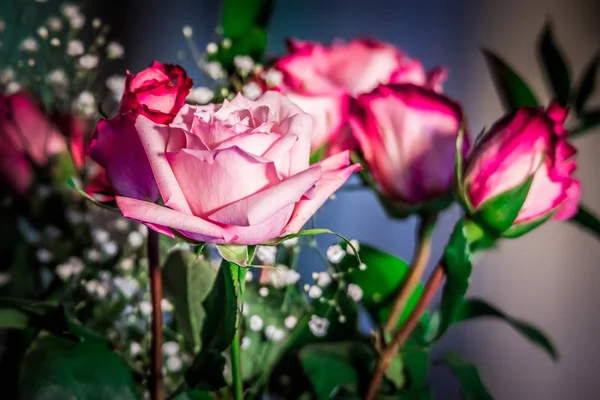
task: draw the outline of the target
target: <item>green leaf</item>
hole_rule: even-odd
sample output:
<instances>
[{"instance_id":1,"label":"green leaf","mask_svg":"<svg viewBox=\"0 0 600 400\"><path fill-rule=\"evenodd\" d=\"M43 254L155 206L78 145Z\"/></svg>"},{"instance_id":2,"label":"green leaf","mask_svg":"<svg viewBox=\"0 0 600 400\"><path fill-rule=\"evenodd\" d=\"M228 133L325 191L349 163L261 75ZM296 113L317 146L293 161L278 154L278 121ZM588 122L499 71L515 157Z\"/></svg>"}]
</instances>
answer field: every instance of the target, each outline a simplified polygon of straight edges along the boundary
<instances>
[{"instance_id":1,"label":"green leaf","mask_svg":"<svg viewBox=\"0 0 600 400\"><path fill-rule=\"evenodd\" d=\"M578 115L581 114L587 101L595 88L597 72L600 65L600 54L597 54L589 63L586 67L582 75L581 80L577 88L575 95L574 108Z\"/></svg>"},{"instance_id":2,"label":"green leaf","mask_svg":"<svg viewBox=\"0 0 600 400\"><path fill-rule=\"evenodd\" d=\"M393 384L398 391L405 385L404 367L402 359L400 356L395 356L391 361L385 374L385 378Z\"/></svg>"},{"instance_id":3,"label":"green leaf","mask_svg":"<svg viewBox=\"0 0 600 400\"><path fill-rule=\"evenodd\" d=\"M19 310L12 308L5 308L0 306L0 328L15 329L24 329L29 326L29 316L25 313Z\"/></svg>"},{"instance_id":4,"label":"green leaf","mask_svg":"<svg viewBox=\"0 0 600 400\"><path fill-rule=\"evenodd\" d=\"M253 246L239 245L217 245L218 251L222 258L232 263L245 267L250 265L254 254L254 248L250 249Z\"/></svg>"},{"instance_id":5,"label":"green leaf","mask_svg":"<svg viewBox=\"0 0 600 400\"><path fill-rule=\"evenodd\" d=\"M221 25L223 30L224 37L235 37L242 36L255 27L266 28L274 4L274 0L225 0L223 4Z\"/></svg>"},{"instance_id":6,"label":"green leaf","mask_svg":"<svg viewBox=\"0 0 600 400\"><path fill-rule=\"evenodd\" d=\"M509 238L516 238L521 236L529 232L542 224L550 219L555 212L550 212L543 216L529 221L520 223L512 226L508 229L502 233L502 237Z\"/></svg>"},{"instance_id":7,"label":"green leaf","mask_svg":"<svg viewBox=\"0 0 600 400\"><path fill-rule=\"evenodd\" d=\"M487 391L475 366L465 361L459 356L452 353L448 353L440 360L440 364L447 365L455 376L456 376L460 383L462 393L465 400L492 400L493 398L489 392Z\"/></svg>"},{"instance_id":8,"label":"green leaf","mask_svg":"<svg viewBox=\"0 0 600 400\"><path fill-rule=\"evenodd\" d=\"M577 213L569 221L578 225L592 234L598 239L600 240L600 219L590 211L587 207L580 203Z\"/></svg>"},{"instance_id":9,"label":"green leaf","mask_svg":"<svg viewBox=\"0 0 600 400\"><path fill-rule=\"evenodd\" d=\"M164 288L167 296L174 306L176 324L179 332L183 335L186 346L190 352L197 352L201 344L201 327L204 321L205 313L202 303L211 291L217 273L209 261L187 250L177 249L169 253L164 264L163 272Z\"/></svg>"},{"instance_id":10,"label":"green leaf","mask_svg":"<svg viewBox=\"0 0 600 400\"><path fill-rule=\"evenodd\" d=\"M524 106L538 106L539 104L536 97L520 76L508 65L495 54L488 50L483 50L487 65L495 85L496 90L502 101L504 108L508 111L514 111L518 108Z\"/></svg>"},{"instance_id":11,"label":"green leaf","mask_svg":"<svg viewBox=\"0 0 600 400\"><path fill-rule=\"evenodd\" d=\"M329 399L331 394L335 392L337 388L359 384L361 380L368 378L368 374L362 374L362 366L373 364L374 359L374 355L370 349L363 343L357 342L342 342L333 344L326 343L320 344L311 344L301 349L299 355L302 366L313 387L317 399Z\"/></svg>"},{"instance_id":12,"label":"green leaf","mask_svg":"<svg viewBox=\"0 0 600 400\"><path fill-rule=\"evenodd\" d=\"M325 156L327 148L327 143L326 143L317 148L316 150L311 153L310 158L310 163L311 165L319 162L325 158Z\"/></svg>"},{"instance_id":13,"label":"green leaf","mask_svg":"<svg viewBox=\"0 0 600 400\"><path fill-rule=\"evenodd\" d=\"M358 252L362 261L366 267L361 267L355 256L347 253L337 265L337 269L342 272L346 272L345 279L349 282L360 286L363 292L362 302L376 322L381 324L385 321L389 313L398 288L400 287L408 272L409 268L408 264L402 260L392 255L365 243L360 243ZM419 284L411 296L399 321L401 325L415 306L423 290L423 286Z\"/></svg>"},{"instance_id":14,"label":"green leaf","mask_svg":"<svg viewBox=\"0 0 600 400\"><path fill-rule=\"evenodd\" d=\"M209 391L197 390L191 390L181 394L177 396L174 400L211 400L212 398L211 394Z\"/></svg>"},{"instance_id":15,"label":"green leaf","mask_svg":"<svg viewBox=\"0 0 600 400\"><path fill-rule=\"evenodd\" d=\"M309 229L300 231L294 234L287 235L277 238L271 240L263 244L265 245L269 245L273 246L281 243L287 240L299 237L303 237L312 236L323 234L331 234L336 235L334 232L328 229L320 229Z\"/></svg>"},{"instance_id":16,"label":"green leaf","mask_svg":"<svg viewBox=\"0 0 600 400\"><path fill-rule=\"evenodd\" d=\"M467 209L471 211L472 207L466 195L463 185L464 181L463 175L464 169L464 162L462 149L464 148L465 132L464 125L466 121L462 120L461 125L459 129L456 141L455 169L454 178L454 183L455 191L458 195L459 199L464 205Z\"/></svg>"},{"instance_id":17,"label":"green leaf","mask_svg":"<svg viewBox=\"0 0 600 400\"><path fill-rule=\"evenodd\" d=\"M77 343L49 335L43 335L34 341L24 358L21 367L19 386L20 398L24 400L55 399L120 400L137 399L131 372L124 361L105 346L95 342L87 342Z\"/></svg>"},{"instance_id":18,"label":"green leaf","mask_svg":"<svg viewBox=\"0 0 600 400\"><path fill-rule=\"evenodd\" d=\"M569 137L572 138L577 137L585 133L590 130L600 128L600 109L598 110L594 110L587 112L582 113L580 116L580 124L577 128L572 129Z\"/></svg>"},{"instance_id":19,"label":"green leaf","mask_svg":"<svg viewBox=\"0 0 600 400\"><path fill-rule=\"evenodd\" d=\"M186 382L190 387L202 390L216 390L226 386L227 384L224 378L223 373L226 363L225 357L218 351L212 349L205 351L203 350L193 363L185 375Z\"/></svg>"},{"instance_id":20,"label":"green leaf","mask_svg":"<svg viewBox=\"0 0 600 400\"><path fill-rule=\"evenodd\" d=\"M489 199L479 206L475 213L474 217L477 221L481 221L483 225L489 227L497 233L501 233L510 228L517 217L526 199L532 184L535 173L534 172L521 184Z\"/></svg>"},{"instance_id":21,"label":"green leaf","mask_svg":"<svg viewBox=\"0 0 600 400\"><path fill-rule=\"evenodd\" d=\"M74 179L71 177L67 179L67 184L83 197L87 200L100 207L113 211L119 211L118 207L114 204L100 202L89 195L83 190L77 186Z\"/></svg>"},{"instance_id":22,"label":"green leaf","mask_svg":"<svg viewBox=\"0 0 600 400\"><path fill-rule=\"evenodd\" d=\"M409 380L408 387L411 388L418 388L422 387L426 384L429 371L429 355L426 349L418 348L413 348L403 351L401 355L404 363L405 371Z\"/></svg>"},{"instance_id":23,"label":"green leaf","mask_svg":"<svg viewBox=\"0 0 600 400\"><path fill-rule=\"evenodd\" d=\"M551 356L555 362L558 358L557 351L552 343L541 330L528 323L512 317L506 314L490 304L480 299L473 298L464 300L459 310L455 319L455 323L458 323L476 318L485 317L493 317L498 318L506 322L518 332L535 345L543 349Z\"/></svg>"},{"instance_id":24,"label":"green leaf","mask_svg":"<svg viewBox=\"0 0 600 400\"><path fill-rule=\"evenodd\" d=\"M569 69L565 61L558 48L554 38L551 25L548 23L544 29L538 44L538 53L540 55L546 77L549 82L554 95L559 104L563 106L568 105L571 88L571 79Z\"/></svg>"}]
</instances>

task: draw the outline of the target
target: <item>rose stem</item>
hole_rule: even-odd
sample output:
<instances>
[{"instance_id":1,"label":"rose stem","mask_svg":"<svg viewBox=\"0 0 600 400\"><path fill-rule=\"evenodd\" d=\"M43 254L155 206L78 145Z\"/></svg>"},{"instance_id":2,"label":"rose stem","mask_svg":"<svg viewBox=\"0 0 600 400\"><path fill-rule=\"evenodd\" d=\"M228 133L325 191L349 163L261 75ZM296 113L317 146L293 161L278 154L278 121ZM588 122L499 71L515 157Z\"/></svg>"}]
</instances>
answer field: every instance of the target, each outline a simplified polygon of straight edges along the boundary
<instances>
[{"instance_id":1,"label":"rose stem","mask_svg":"<svg viewBox=\"0 0 600 400\"><path fill-rule=\"evenodd\" d=\"M408 275L402 285L395 299L388 317L383 328L385 334L391 334L396 327L401 316L410 298L421 279L429 260L431 249L431 237L437 218L437 214L433 213L422 215L418 223L417 230L417 239L415 255L411 267L408 272Z\"/></svg>"},{"instance_id":2,"label":"rose stem","mask_svg":"<svg viewBox=\"0 0 600 400\"><path fill-rule=\"evenodd\" d=\"M152 331L151 354L151 368L149 380L149 388L152 400L164 400L164 389L162 373L162 346L163 340L161 299L162 301L162 287L159 254L159 236L157 232L149 229L147 241L147 253L150 276L150 283L152 307L152 323L151 327Z\"/></svg>"},{"instance_id":3,"label":"rose stem","mask_svg":"<svg viewBox=\"0 0 600 400\"><path fill-rule=\"evenodd\" d=\"M241 313L238 308L238 315L233 340L230 346L232 376L233 380L234 398L236 400L243 400L243 384L241 368L240 332L242 323L240 323ZM245 272L239 265L229 262L227 266L233 269L237 269L237 273L233 273L232 275L238 278L240 287L239 298L239 304L243 306L243 288Z\"/></svg>"},{"instance_id":4,"label":"rose stem","mask_svg":"<svg viewBox=\"0 0 600 400\"><path fill-rule=\"evenodd\" d=\"M428 306L441 284L443 280L445 272L442 264L438 264L432 273L424 289L423 293L415 307L400 330L397 331L389 345L384 348L381 353L380 360L373 374L365 399L370 400L376 399L377 393L387 369L392 360L398 351L408 338L418 323L422 314L426 311Z\"/></svg>"}]
</instances>

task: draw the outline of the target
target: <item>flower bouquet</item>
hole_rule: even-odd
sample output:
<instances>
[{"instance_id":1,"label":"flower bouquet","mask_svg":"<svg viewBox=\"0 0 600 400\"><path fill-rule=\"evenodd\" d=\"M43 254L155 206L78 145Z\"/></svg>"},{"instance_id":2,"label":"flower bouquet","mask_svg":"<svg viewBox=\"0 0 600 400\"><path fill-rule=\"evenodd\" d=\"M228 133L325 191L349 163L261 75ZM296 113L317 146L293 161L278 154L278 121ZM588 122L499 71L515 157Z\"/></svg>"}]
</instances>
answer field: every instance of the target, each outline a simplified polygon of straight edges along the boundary
<instances>
[{"instance_id":1,"label":"flower bouquet","mask_svg":"<svg viewBox=\"0 0 600 400\"><path fill-rule=\"evenodd\" d=\"M549 25L541 33L538 49L551 94L541 103L517 72L490 50L483 53L507 114L476 136L460 104L443 93L446 68L427 69L391 44L368 37L325 44L290 38L286 55L265 57L271 1L223 1L218 40L198 47L191 26L182 28L194 61L212 82L211 87L198 87L180 65L153 61L142 72L108 75L105 66L124 57L124 48L110 39L110 27L97 18L88 21L82 5L64 4L57 10L44 3L14 8L12 17L0 20L1 59L0 130L1 231L0 310L2 349L0 368L6 398L33 399L407 399L433 399L427 376L432 365L446 366L457 377L465 399L492 399L476 367L454 352L431 358L431 351L452 326L481 317L499 318L556 361L559 351L541 330L482 299L466 296L475 259L501 241L518 238L548 221L570 221L600 238L600 220L581 204L581 182L575 177L577 158L571 139L600 125L599 112L588 105L598 69L598 57L592 60L575 85ZM408 262L373 245L348 238L319 224L318 209L341 192L348 197L356 190L373 191L390 220L418 219L414 255ZM429 260L438 216L455 203L463 210L439 260ZM311 274L300 262L303 251L318 254L323 266ZM334 240L324 251L316 238ZM37 33L16 39L21 31Z\"/></svg>"}]
</instances>

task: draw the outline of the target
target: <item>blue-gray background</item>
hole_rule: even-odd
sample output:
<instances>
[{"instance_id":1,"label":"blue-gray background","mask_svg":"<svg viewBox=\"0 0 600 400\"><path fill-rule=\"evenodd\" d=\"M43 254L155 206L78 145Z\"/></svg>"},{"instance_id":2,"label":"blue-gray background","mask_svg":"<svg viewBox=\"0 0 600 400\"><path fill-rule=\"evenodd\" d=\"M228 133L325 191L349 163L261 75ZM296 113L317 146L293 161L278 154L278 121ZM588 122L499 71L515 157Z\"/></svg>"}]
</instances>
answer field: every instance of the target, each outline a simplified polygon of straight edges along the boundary
<instances>
[{"instance_id":1,"label":"blue-gray background","mask_svg":"<svg viewBox=\"0 0 600 400\"><path fill-rule=\"evenodd\" d=\"M586 62L600 47L600 3L592 0L505 0L403 1L381 0L314 0L294 1L278 0L271 22L269 53L275 55L284 53L283 39L290 36L327 42L335 38L351 39L359 35L368 35L396 44L429 67L445 64L450 72L445 91L464 105L471 130L479 132L483 126L489 126L502 112L478 49L485 46L498 52L520 71L540 94L546 92L533 51L535 38L547 16L551 17L558 37L570 60L574 71L580 72ZM497 399L600 399L600 312L596 307L600 299L600 245L591 237L566 224L550 223L521 239L502 243L498 249L484 255L477 264L473 275L470 294L488 299L515 316L531 321L548 332L559 349L560 361L555 364L543 353L530 345L508 327L496 321L474 322L452 329L437 351L451 350L459 352L479 366L484 379ZM133 71L142 70L152 59L175 63L177 51L187 48L180 29L187 24L193 27L195 41L201 47L215 37L214 31L218 18L218 2L205 0L114 0L95 4L116 29L115 36L123 40L127 50L126 67ZM328 203L318 217L318 225L357 239L367 241L406 259L412 256L414 221L398 222L388 220L373 195L367 192L338 193L337 200ZM599 162L596 156L600 138L590 135L575 142L580 152L579 175L583 181L585 202L600 213L600 191L597 186ZM457 386L444 371L434 371L432 378L438 398L459 398ZM438 257L458 212L453 209L444 215L435 237L434 258ZM181 62L198 84L202 83L202 73L188 60ZM303 268L321 269L318 259L306 255L302 260Z\"/></svg>"}]
</instances>

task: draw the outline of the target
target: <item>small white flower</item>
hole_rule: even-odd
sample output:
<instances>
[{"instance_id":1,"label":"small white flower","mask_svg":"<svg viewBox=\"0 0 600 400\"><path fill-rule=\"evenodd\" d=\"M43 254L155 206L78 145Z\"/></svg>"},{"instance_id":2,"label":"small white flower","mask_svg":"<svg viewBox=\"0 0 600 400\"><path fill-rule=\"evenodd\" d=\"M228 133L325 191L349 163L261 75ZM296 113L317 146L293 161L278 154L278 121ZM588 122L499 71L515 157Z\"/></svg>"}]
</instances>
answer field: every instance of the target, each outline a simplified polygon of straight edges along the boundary
<instances>
[{"instance_id":1,"label":"small white flower","mask_svg":"<svg viewBox=\"0 0 600 400\"><path fill-rule=\"evenodd\" d=\"M68 43L67 48L67 54L70 56L78 56L83 54L84 52L84 47L83 43L79 40L72 40Z\"/></svg>"},{"instance_id":2,"label":"small white flower","mask_svg":"<svg viewBox=\"0 0 600 400\"><path fill-rule=\"evenodd\" d=\"M137 342L133 341L130 343L129 352L132 357L134 357L141 353L142 350L140 344Z\"/></svg>"},{"instance_id":3,"label":"small white flower","mask_svg":"<svg viewBox=\"0 0 600 400\"><path fill-rule=\"evenodd\" d=\"M20 84L16 82L10 82L6 87L5 92L8 96L9 95L19 92L22 88Z\"/></svg>"},{"instance_id":4,"label":"small white flower","mask_svg":"<svg viewBox=\"0 0 600 400\"><path fill-rule=\"evenodd\" d=\"M4 20L0 18L0 32L3 32L5 30L6 24Z\"/></svg>"},{"instance_id":5,"label":"small white flower","mask_svg":"<svg viewBox=\"0 0 600 400\"><path fill-rule=\"evenodd\" d=\"M130 232L127 238L129 245L134 248L138 248L143 245L144 241L144 236L138 231L134 231Z\"/></svg>"},{"instance_id":6,"label":"small white flower","mask_svg":"<svg viewBox=\"0 0 600 400\"><path fill-rule=\"evenodd\" d=\"M80 274L84 268L84 264L82 260L76 257L70 257L65 263L59 264L56 268L56 273L62 280L66 280L73 276Z\"/></svg>"},{"instance_id":7,"label":"small white flower","mask_svg":"<svg viewBox=\"0 0 600 400\"><path fill-rule=\"evenodd\" d=\"M179 372L181 369L183 364L181 358L179 357L172 356L167 358L166 363L167 370L174 373Z\"/></svg>"},{"instance_id":8,"label":"small white flower","mask_svg":"<svg viewBox=\"0 0 600 400\"><path fill-rule=\"evenodd\" d=\"M185 25L182 29L182 30L184 37L189 38L191 38L193 34L193 30L191 26L187 25Z\"/></svg>"},{"instance_id":9,"label":"small white flower","mask_svg":"<svg viewBox=\"0 0 600 400\"><path fill-rule=\"evenodd\" d=\"M321 287L314 285L312 286L311 286L308 292L309 297L316 299L321 297L323 292Z\"/></svg>"},{"instance_id":10,"label":"small white flower","mask_svg":"<svg viewBox=\"0 0 600 400\"><path fill-rule=\"evenodd\" d=\"M66 217L68 221L72 224L79 224L84 221L85 217L85 216L82 212L72 209L68 209L66 212Z\"/></svg>"},{"instance_id":11,"label":"small white flower","mask_svg":"<svg viewBox=\"0 0 600 400\"><path fill-rule=\"evenodd\" d=\"M318 337L322 337L326 335L329 327L329 321L325 318L318 317L317 315L312 315L310 320L308 324L310 330L314 335Z\"/></svg>"},{"instance_id":12,"label":"small white flower","mask_svg":"<svg viewBox=\"0 0 600 400\"><path fill-rule=\"evenodd\" d=\"M266 287L261 287L259 290L259 295L262 297L267 297L269 293L269 289Z\"/></svg>"},{"instance_id":13,"label":"small white flower","mask_svg":"<svg viewBox=\"0 0 600 400\"><path fill-rule=\"evenodd\" d=\"M52 16L48 18L48 27L49 27L51 31L57 32L63 29L63 23L61 19L57 17L53 16Z\"/></svg>"},{"instance_id":14,"label":"small white flower","mask_svg":"<svg viewBox=\"0 0 600 400\"><path fill-rule=\"evenodd\" d=\"M366 264L362 263L358 266L358 267L359 270L363 271L367 269L367 268Z\"/></svg>"},{"instance_id":15,"label":"small white flower","mask_svg":"<svg viewBox=\"0 0 600 400\"><path fill-rule=\"evenodd\" d=\"M346 252L351 255L355 255L354 251L352 247L353 245L357 252L360 250L360 244L358 240L354 239L349 241L350 243L346 245ZM349 245L352 244L352 246Z\"/></svg>"},{"instance_id":16,"label":"small white flower","mask_svg":"<svg viewBox=\"0 0 600 400\"><path fill-rule=\"evenodd\" d=\"M294 237L294 238L289 239L282 242L282 245L287 248L290 248L295 246L299 243L299 239L298 237Z\"/></svg>"},{"instance_id":17,"label":"small white flower","mask_svg":"<svg viewBox=\"0 0 600 400\"><path fill-rule=\"evenodd\" d=\"M77 15L80 13L80 9L77 5L70 3L63 3L61 7L61 11L64 16L68 18L72 18L72 17Z\"/></svg>"},{"instance_id":18,"label":"small white flower","mask_svg":"<svg viewBox=\"0 0 600 400\"><path fill-rule=\"evenodd\" d=\"M317 285L323 288L325 288L331 284L332 279L331 275L327 272L319 272L317 273L313 273L313 278L317 281Z\"/></svg>"},{"instance_id":19,"label":"small white flower","mask_svg":"<svg viewBox=\"0 0 600 400\"><path fill-rule=\"evenodd\" d=\"M42 263L48 263L53 260L54 257L52 253L48 250L44 248L39 248L36 253L36 256L38 260Z\"/></svg>"},{"instance_id":20,"label":"small white flower","mask_svg":"<svg viewBox=\"0 0 600 400\"><path fill-rule=\"evenodd\" d=\"M211 61L213 62L209 62L204 65L204 70L211 79L216 80L221 79L225 77L225 72L220 63L215 61Z\"/></svg>"},{"instance_id":21,"label":"small white flower","mask_svg":"<svg viewBox=\"0 0 600 400\"><path fill-rule=\"evenodd\" d=\"M98 64L99 60L98 56L93 55L89 54L85 54L79 58L79 66L85 69L91 69L95 68Z\"/></svg>"},{"instance_id":22,"label":"small white flower","mask_svg":"<svg viewBox=\"0 0 600 400\"><path fill-rule=\"evenodd\" d=\"M249 305L247 303L243 303L242 306L242 315L244 316L248 316L249 314Z\"/></svg>"},{"instance_id":23,"label":"small white flower","mask_svg":"<svg viewBox=\"0 0 600 400\"><path fill-rule=\"evenodd\" d=\"M253 70L255 64L253 59L249 56L245 55L239 55L235 56L233 61L235 66L240 72L245 73L247 74Z\"/></svg>"},{"instance_id":24,"label":"small white flower","mask_svg":"<svg viewBox=\"0 0 600 400\"><path fill-rule=\"evenodd\" d=\"M221 43L224 48L226 48L226 49L231 47L232 43L231 39L227 38L226 38L222 40L222 43Z\"/></svg>"},{"instance_id":25,"label":"small white flower","mask_svg":"<svg viewBox=\"0 0 600 400\"><path fill-rule=\"evenodd\" d=\"M21 51L28 52L37 52L38 48L39 48L38 43L34 38L30 37L29 37L22 41L19 47Z\"/></svg>"},{"instance_id":26,"label":"small white flower","mask_svg":"<svg viewBox=\"0 0 600 400\"><path fill-rule=\"evenodd\" d=\"M264 78L268 85L271 86L279 86L282 84L283 78L283 74L281 71L274 69L268 69L264 74Z\"/></svg>"},{"instance_id":27,"label":"small white flower","mask_svg":"<svg viewBox=\"0 0 600 400\"><path fill-rule=\"evenodd\" d=\"M142 235L144 238L148 236L148 227L142 224L139 224L138 230Z\"/></svg>"},{"instance_id":28,"label":"small white flower","mask_svg":"<svg viewBox=\"0 0 600 400\"><path fill-rule=\"evenodd\" d=\"M339 244L336 244L329 247L326 254L327 255L327 259L332 263L337 263L341 261L346 254L346 253L343 249Z\"/></svg>"},{"instance_id":29,"label":"small white flower","mask_svg":"<svg viewBox=\"0 0 600 400\"><path fill-rule=\"evenodd\" d=\"M27 62L28 66L32 67L35 66L35 62L36 63L34 59L30 58Z\"/></svg>"},{"instance_id":30,"label":"small white flower","mask_svg":"<svg viewBox=\"0 0 600 400\"><path fill-rule=\"evenodd\" d=\"M99 261L101 259L101 255L99 251L96 249L92 249L94 248L87 250L87 257L89 261L95 262Z\"/></svg>"},{"instance_id":31,"label":"small white flower","mask_svg":"<svg viewBox=\"0 0 600 400\"><path fill-rule=\"evenodd\" d=\"M105 243L102 245L102 249L104 253L110 257L111 257L115 256L118 252L119 251L119 247L117 243L113 240Z\"/></svg>"},{"instance_id":32,"label":"small white flower","mask_svg":"<svg viewBox=\"0 0 600 400\"><path fill-rule=\"evenodd\" d=\"M180 348L179 344L176 342L172 341L168 341L163 344L162 349L163 353L167 356L174 356L179 352Z\"/></svg>"},{"instance_id":33,"label":"small white flower","mask_svg":"<svg viewBox=\"0 0 600 400\"><path fill-rule=\"evenodd\" d=\"M11 276L10 272L0 272L0 287L4 286L5 285L10 282L11 278Z\"/></svg>"},{"instance_id":34,"label":"small white flower","mask_svg":"<svg viewBox=\"0 0 600 400\"><path fill-rule=\"evenodd\" d=\"M243 86L242 90L244 97L249 98L247 99L253 100L257 99L262 93L262 90L259 85L255 82L249 82L249 83Z\"/></svg>"},{"instance_id":35,"label":"small white flower","mask_svg":"<svg viewBox=\"0 0 600 400\"><path fill-rule=\"evenodd\" d=\"M259 244L256 248L255 256L265 264L269 265L273 265L275 262L277 251L276 246L260 246Z\"/></svg>"},{"instance_id":36,"label":"small white flower","mask_svg":"<svg viewBox=\"0 0 600 400\"><path fill-rule=\"evenodd\" d=\"M243 349L248 349L251 344L251 339L248 337L246 336L241 339L240 348Z\"/></svg>"},{"instance_id":37,"label":"small white flower","mask_svg":"<svg viewBox=\"0 0 600 400\"><path fill-rule=\"evenodd\" d=\"M362 299L363 295L363 293L362 289L358 285L350 283L347 288L347 292L350 297L356 302L358 302Z\"/></svg>"},{"instance_id":38,"label":"small white flower","mask_svg":"<svg viewBox=\"0 0 600 400\"><path fill-rule=\"evenodd\" d=\"M212 42L211 42L207 44L206 48L206 52L210 55L217 53L218 49L218 45L216 43Z\"/></svg>"},{"instance_id":39,"label":"small white flower","mask_svg":"<svg viewBox=\"0 0 600 400\"><path fill-rule=\"evenodd\" d=\"M77 14L75 15L69 19L69 22L72 28L78 30L82 28L84 26L85 22L85 16L81 14Z\"/></svg>"},{"instance_id":40,"label":"small white flower","mask_svg":"<svg viewBox=\"0 0 600 400\"><path fill-rule=\"evenodd\" d=\"M260 331L263 327L263 322L262 318L258 315L254 315L250 317L249 326L252 331Z\"/></svg>"},{"instance_id":41,"label":"small white flower","mask_svg":"<svg viewBox=\"0 0 600 400\"><path fill-rule=\"evenodd\" d=\"M293 315L290 315L284 319L284 324L286 328L290 330L294 328L296 326L297 322L297 317Z\"/></svg>"},{"instance_id":42,"label":"small white flower","mask_svg":"<svg viewBox=\"0 0 600 400\"><path fill-rule=\"evenodd\" d=\"M252 271L247 270L249 271L246 272L245 281L248 282L252 281L253 277L253 275Z\"/></svg>"},{"instance_id":43,"label":"small white flower","mask_svg":"<svg viewBox=\"0 0 600 400\"><path fill-rule=\"evenodd\" d=\"M97 29L101 27L102 23L102 22L100 18L95 18L92 20L92 24L93 28Z\"/></svg>"},{"instance_id":44,"label":"small white flower","mask_svg":"<svg viewBox=\"0 0 600 400\"><path fill-rule=\"evenodd\" d=\"M126 299L131 298L139 289L139 284L134 278L128 277L116 277L113 281L115 285Z\"/></svg>"},{"instance_id":45,"label":"small white flower","mask_svg":"<svg viewBox=\"0 0 600 400\"><path fill-rule=\"evenodd\" d=\"M174 308L170 301L168 299L164 299L164 297L161 301L161 307L163 311L170 312L174 310Z\"/></svg>"},{"instance_id":46,"label":"small white flower","mask_svg":"<svg viewBox=\"0 0 600 400\"><path fill-rule=\"evenodd\" d=\"M106 86L110 91L115 101L120 101L122 97L124 91L126 79L125 76L119 75L112 75L107 78L106 82Z\"/></svg>"},{"instance_id":47,"label":"small white flower","mask_svg":"<svg viewBox=\"0 0 600 400\"><path fill-rule=\"evenodd\" d=\"M129 227L129 223L127 219L123 218L119 218L115 220L113 224L115 229L122 232L127 230Z\"/></svg>"},{"instance_id":48,"label":"small white flower","mask_svg":"<svg viewBox=\"0 0 600 400\"><path fill-rule=\"evenodd\" d=\"M47 81L52 85L58 87L64 87L68 85L68 79L66 74L64 70L60 69L56 69L52 71L47 75Z\"/></svg>"},{"instance_id":49,"label":"small white flower","mask_svg":"<svg viewBox=\"0 0 600 400\"><path fill-rule=\"evenodd\" d=\"M61 46L60 45L60 40L57 38L53 38L50 40L50 44L55 47Z\"/></svg>"},{"instance_id":50,"label":"small white flower","mask_svg":"<svg viewBox=\"0 0 600 400\"><path fill-rule=\"evenodd\" d=\"M49 33L48 29L44 26L40 27L39 27L37 32L40 37L40 38L45 39L48 37Z\"/></svg>"},{"instance_id":51,"label":"small white flower","mask_svg":"<svg viewBox=\"0 0 600 400\"><path fill-rule=\"evenodd\" d=\"M74 106L77 111L86 116L91 116L95 113L96 109L96 104L95 99L92 93L88 91L82 91L77 97L74 102Z\"/></svg>"},{"instance_id":52,"label":"small white flower","mask_svg":"<svg viewBox=\"0 0 600 400\"><path fill-rule=\"evenodd\" d=\"M123 57L124 55L124 48L120 43L113 41L108 43L106 49L108 58L111 59L118 59Z\"/></svg>"},{"instance_id":53,"label":"small white flower","mask_svg":"<svg viewBox=\"0 0 600 400\"><path fill-rule=\"evenodd\" d=\"M204 87L198 87L192 89L186 99L186 100L194 102L200 104L206 104L210 102L214 97L214 93L211 89Z\"/></svg>"},{"instance_id":54,"label":"small white flower","mask_svg":"<svg viewBox=\"0 0 600 400\"><path fill-rule=\"evenodd\" d=\"M13 68L7 67L0 72L0 83L2 84L6 84L10 82L14 79L15 76Z\"/></svg>"},{"instance_id":55,"label":"small white flower","mask_svg":"<svg viewBox=\"0 0 600 400\"><path fill-rule=\"evenodd\" d=\"M285 335L284 331L280 329L273 325L270 325L266 327L265 331L265 335L267 338L277 342L283 339Z\"/></svg>"},{"instance_id":56,"label":"small white flower","mask_svg":"<svg viewBox=\"0 0 600 400\"><path fill-rule=\"evenodd\" d=\"M107 231L103 229L98 228L93 230L92 229L91 235L93 239L96 243L101 244L106 242L110 240L110 236L108 232Z\"/></svg>"},{"instance_id":57,"label":"small white flower","mask_svg":"<svg viewBox=\"0 0 600 400\"><path fill-rule=\"evenodd\" d=\"M300 276L298 272L291 269L284 265L277 265L274 269L268 270L268 280L270 284L274 287L279 289L289 285L293 285L299 280Z\"/></svg>"},{"instance_id":58,"label":"small white flower","mask_svg":"<svg viewBox=\"0 0 600 400\"><path fill-rule=\"evenodd\" d=\"M145 316L149 316L152 312L152 306L150 302L147 301L143 301L139 303L139 309L142 315Z\"/></svg>"}]
</instances>

